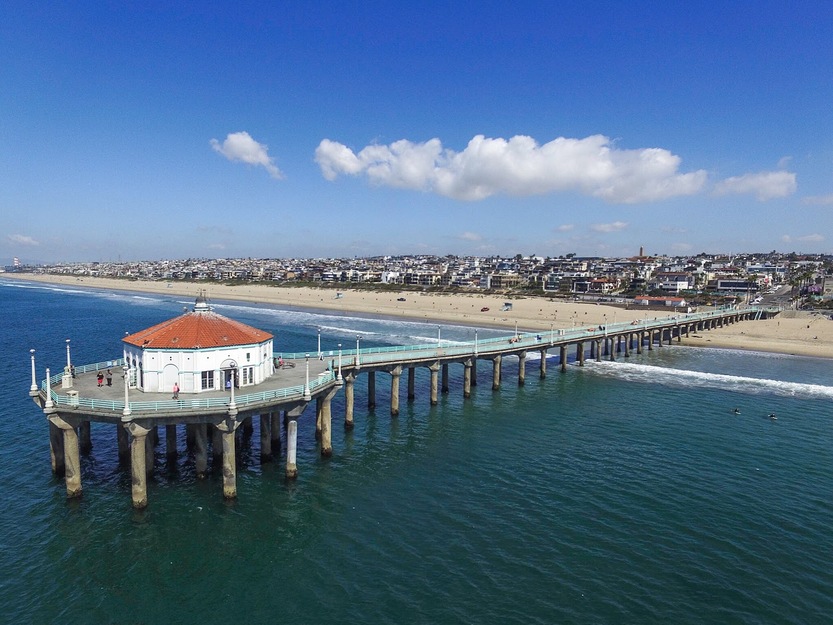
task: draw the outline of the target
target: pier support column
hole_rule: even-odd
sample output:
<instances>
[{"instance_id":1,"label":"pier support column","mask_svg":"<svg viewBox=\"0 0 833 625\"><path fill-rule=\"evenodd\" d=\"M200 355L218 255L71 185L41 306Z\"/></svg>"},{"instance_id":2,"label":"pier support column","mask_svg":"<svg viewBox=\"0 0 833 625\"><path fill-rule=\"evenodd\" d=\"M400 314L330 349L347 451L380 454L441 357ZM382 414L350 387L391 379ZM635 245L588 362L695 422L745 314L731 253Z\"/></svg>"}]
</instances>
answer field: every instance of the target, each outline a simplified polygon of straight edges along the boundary
<instances>
[{"instance_id":1,"label":"pier support column","mask_svg":"<svg viewBox=\"0 0 833 625\"><path fill-rule=\"evenodd\" d=\"M430 376L430 405L437 405L438 401L438 379L440 366L438 362L429 366Z\"/></svg>"},{"instance_id":2,"label":"pier support column","mask_svg":"<svg viewBox=\"0 0 833 625\"><path fill-rule=\"evenodd\" d=\"M368 408L371 409L375 408L376 404L375 377L375 371L368 371Z\"/></svg>"},{"instance_id":3,"label":"pier support column","mask_svg":"<svg viewBox=\"0 0 833 625\"><path fill-rule=\"evenodd\" d=\"M74 425L56 413L47 413L49 421L57 427L62 433L63 461L67 498L73 498L80 497L82 493L80 466L80 455L78 435Z\"/></svg>"},{"instance_id":4,"label":"pier support column","mask_svg":"<svg viewBox=\"0 0 833 625\"><path fill-rule=\"evenodd\" d=\"M540 366L539 370L540 374L540 379L545 379L546 377L547 361L546 363L547 355L547 350L543 348L540 352Z\"/></svg>"},{"instance_id":5,"label":"pier support column","mask_svg":"<svg viewBox=\"0 0 833 625\"><path fill-rule=\"evenodd\" d=\"M614 342L618 342L618 338L610 337L610 342L609 359L611 362L616 360L616 353L619 345L614 345Z\"/></svg>"},{"instance_id":6,"label":"pier support column","mask_svg":"<svg viewBox=\"0 0 833 625\"><path fill-rule=\"evenodd\" d=\"M584 346L583 342L578 342L576 350L576 359L578 360L579 366L584 366L584 361L585 357L584 352Z\"/></svg>"},{"instance_id":7,"label":"pier support column","mask_svg":"<svg viewBox=\"0 0 833 625\"><path fill-rule=\"evenodd\" d=\"M398 416L400 411L399 406L399 384L402 370L402 366L397 366L390 372L391 376L391 403L390 408L391 412L391 416Z\"/></svg>"},{"instance_id":8,"label":"pier support column","mask_svg":"<svg viewBox=\"0 0 833 625\"><path fill-rule=\"evenodd\" d=\"M501 374L502 356L500 355L494 356L493 363L492 390L496 391L500 389L501 378Z\"/></svg>"},{"instance_id":9,"label":"pier support column","mask_svg":"<svg viewBox=\"0 0 833 625\"><path fill-rule=\"evenodd\" d=\"M208 458L207 448L208 446L207 423L197 423L194 427L194 445L195 471L197 478L204 478L207 472Z\"/></svg>"},{"instance_id":10,"label":"pier support column","mask_svg":"<svg viewBox=\"0 0 833 625\"><path fill-rule=\"evenodd\" d=\"M566 372L567 368L567 346L562 344L559 348L559 355L560 369L562 373Z\"/></svg>"},{"instance_id":11,"label":"pier support column","mask_svg":"<svg viewBox=\"0 0 833 625\"><path fill-rule=\"evenodd\" d=\"M525 386L525 367L527 352L523 352L519 355L518 382L518 386Z\"/></svg>"},{"instance_id":12,"label":"pier support column","mask_svg":"<svg viewBox=\"0 0 833 625\"><path fill-rule=\"evenodd\" d=\"M147 462L147 449L152 447L148 441L148 435L151 429L132 421L124 425L131 437L130 449L131 463L131 495L133 508L142 509L148 505L147 495L147 477L148 473Z\"/></svg>"},{"instance_id":13,"label":"pier support column","mask_svg":"<svg viewBox=\"0 0 833 625\"><path fill-rule=\"evenodd\" d=\"M223 454L223 498L230 499L236 498L237 494L236 487L236 453L235 430L222 432Z\"/></svg>"},{"instance_id":14,"label":"pier support column","mask_svg":"<svg viewBox=\"0 0 833 625\"><path fill-rule=\"evenodd\" d=\"M472 367L471 361L467 361L463 363L464 365L463 390L463 395L464 399L470 398L471 394Z\"/></svg>"},{"instance_id":15,"label":"pier support column","mask_svg":"<svg viewBox=\"0 0 833 625\"><path fill-rule=\"evenodd\" d=\"M449 393L449 382L448 363L443 363L441 366L441 393L445 394Z\"/></svg>"},{"instance_id":16,"label":"pier support column","mask_svg":"<svg viewBox=\"0 0 833 625\"><path fill-rule=\"evenodd\" d=\"M170 459L177 457L176 424L169 424L165 426L166 430L166 457Z\"/></svg>"},{"instance_id":17,"label":"pier support column","mask_svg":"<svg viewBox=\"0 0 833 625\"><path fill-rule=\"evenodd\" d=\"M407 393L407 397L408 401L413 401L415 398L415 367L409 367L408 370Z\"/></svg>"},{"instance_id":18,"label":"pier support column","mask_svg":"<svg viewBox=\"0 0 833 625\"><path fill-rule=\"evenodd\" d=\"M344 377L345 409L345 420L344 425L346 430L351 430L354 426L354 419L353 415L354 411L354 388L355 374L351 373Z\"/></svg>"},{"instance_id":19,"label":"pier support column","mask_svg":"<svg viewBox=\"0 0 833 625\"><path fill-rule=\"evenodd\" d=\"M50 456L52 469L53 473L59 476L63 476L65 472L64 453L64 438L61 429L51 421L49 423L50 447Z\"/></svg>"},{"instance_id":20,"label":"pier support column","mask_svg":"<svg viewBox=\"0 0 833 625\"><path fill-rule=\"evenodd\" d=\"M271 460L272 450L272 434L271 430L272 420L272 413L260 413L260 426L259 430L260 438L260 449L261 447L260 457L261 463L269 462Z\"/></svg>"},{"instance_id":21,"label":"pier support column","mask_svg":"<svg viewBox=\"0 0 833 625\"><path fill-rule=\"evenodd\" d=\"M78 437L75 429L72 426L63 428L64 463L65 469L64 473L67 493L68 498L80 497L82 493L80 466L80 453Z\"/></svg>"},{"instance_id":22,"label":"pier support column","mask_svg":"<svg viewBox=\"0 0 833 625\"><path fill-rule=\"evenodd\" d=\"M90 421L86 420L80 422L78 427L79 447L82 455L87 456L91 453L92 448L91 433L91 426Z\"/></svg>"},{"instance_id":23,"label":"pier support column","mask_svg":"<svg viewBox=\"0 0 833 625\"><path fill-rule=\"evenodd\" d=\"M331 401L337 390L333 389L322 398L321 413L321 457L332 457L331 416Z\"/></svg>"},{"instance_id":24,"label":"pier support column","mask_svg":"<svg viewBox=\"0 0 833 625\"><path fill-rule=\"evenodd\" d=\"M287 455L285 472L286 478L293 479L297 477L297 466L296 462L297 442L297 420L292 420L288 422L287 431Z\"/></svg>"},{"instance_id":25,"label":"pier support column","mask_svg":"<svg viewBox=\"0 0 833 625\"><path fill-rule=\"evenodd\" d=\"M148 432L145 436L145 441L144 445L145 453L145 464L146 474L148 477L152 475L155 463L155 444L153 440L154 434L158 433L157 426L150 427Z\"/></svg>"},{"instance_id":26,"label":"pier support column","mask_svg":"<svg viewBox=\"0 0 833 625\"><path fill-rule=\"evenodd\" d=\"M477 386L477 359L478 358L474 357L471 362L471 387Z\"/></svg>"},{"instance_id":27,"label":"pier support column","mask_svg":"<svg viewBox=\"0 0 833 625\"><path fill-rule=\"evenodd\" d=\"M630 355L631 345L633 338L632 333L628 333L625 338L626 338L624 345L624 357L629 359Z\"/></svg>"},{"instance_id":28,"label":"pier support column","mask_svg":"<svg viewBox=\"0 0 833 625\"><path fill-rule=\"evenodd\" d=\"M602 355L607 353L607 340L606 337L603 341L603 348L602 345L602 339L596 339L590 342L590 355L591 359L595 359L597 362L601 361Z\"/></svg>"},{"instance_id":29,"label":"pier support column","mask_svg":"<svg viewBox=\"0 0 833 625\"><path fill-rule=\"evenodd\" d=\"M237 497L236 482L236 448L235 431L243 422L237 420L238 410L235 406L229 408L227 417L222 421L216 425L216 431L220 432L222 452L223 496L226 499L233 499Z\"/></svg>"},{"instance_id":30,"label":"pier support column","mask_svg":"<svg viewBox=\"0 0 833 625\"><path fill-rule=\"evenodd\" d=\"M270 433L271 453L276 455L280 454L281 444L281 415L279 410L276 410L270 413Z\"/></svg>"},{"instance_id":31,"label":"pier support column","mask_svg":"<svg viewBox=\"0 0 833 625\"><path fill-rule=\"evenodd\" d=\"M681 343L682 339L682 328L679 326L676 327L677 341L679 343Z\"/></svg>"},{"instance_id":32,"label":"pier support column","mask_svg":"<svg viewBox=\"0 0 833 625\"><path fill-rule=\"evenodd\" d=\"M315 436L315 440L321 441L322 437L322 413L323 397L319 395L316 399L316 417Z\"/></svg>"},{"instance_id":33,"label":"pier support column","mask_svg":"<svg viewBox=\"0 0 833 625\"><path fill-rule=\"evenodd\" d=\"M636 347L638 356L643 353L643 345L645 337L643 331L638 331L636 334L637 340Z\"/></svg>"},{"instance_id":34,"label":"pier support column","mask_svg":"<svg viewBox=\"0 0 833 625\"><path fill-rule=\"evenodd\" d=\"M651 351L653 350L654 332L654 330L649 330L647 331L648 343L648 350Z\"/></svg>"}]
</instances>

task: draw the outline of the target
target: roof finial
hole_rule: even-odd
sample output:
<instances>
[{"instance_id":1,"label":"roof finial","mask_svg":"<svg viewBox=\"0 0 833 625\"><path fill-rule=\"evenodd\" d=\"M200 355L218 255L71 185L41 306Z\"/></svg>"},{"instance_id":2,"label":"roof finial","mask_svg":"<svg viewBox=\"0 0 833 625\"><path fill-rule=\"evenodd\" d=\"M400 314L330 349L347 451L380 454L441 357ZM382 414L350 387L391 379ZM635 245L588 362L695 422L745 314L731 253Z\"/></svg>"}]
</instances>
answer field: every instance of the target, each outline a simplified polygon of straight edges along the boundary
<instances>
[{"instance_id":1,"label":"roof finial","mask_svg":"<svg viewBox=\"0 0 833 625\"><path fill-rule=\"evenodd\" d=\"M206 312L211 311L206 298L204 290L200 290L199 294L196 299L194 308L194 312Z\"/></svg>"}]
</instances>

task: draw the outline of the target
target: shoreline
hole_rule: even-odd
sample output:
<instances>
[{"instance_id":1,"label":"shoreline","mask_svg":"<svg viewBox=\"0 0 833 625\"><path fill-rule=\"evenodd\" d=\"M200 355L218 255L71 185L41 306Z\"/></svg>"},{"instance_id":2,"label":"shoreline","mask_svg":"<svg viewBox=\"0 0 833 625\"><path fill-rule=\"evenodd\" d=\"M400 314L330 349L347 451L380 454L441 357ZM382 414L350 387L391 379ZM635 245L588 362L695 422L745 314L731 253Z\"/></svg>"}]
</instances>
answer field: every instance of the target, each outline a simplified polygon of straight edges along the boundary
<instances>
[{"instance_id":1,"label":"shoreline","mask_svg":"<svg viewBox=\"0 0 833 625\"><path fill-rule=\"evenodd\" d=\"M627 309L595 303L577 302L536 297L517 297L510 299L498 295L471 293L425 293L410 291L393 291L387 292L341 289L342 297L335 297L335 288L285 287L258 284L229 286L215 283L208 284L52 275L1 273L0 278L90 289L163 294L194 298L204 289L208 299L238 301L322 312L352 314L429 323L441 321L467 326L514 331L517 323L519 330L544 332L553 329L602 325L678 315L672 311ZM833 359L833 321L822 315L797 315L786 317L781 314L772 319L740 323L704 332L685 339L685 345L765 352ZM512 302L512 310L500 310L506 300Z\"/></svg>"}]
</instances>

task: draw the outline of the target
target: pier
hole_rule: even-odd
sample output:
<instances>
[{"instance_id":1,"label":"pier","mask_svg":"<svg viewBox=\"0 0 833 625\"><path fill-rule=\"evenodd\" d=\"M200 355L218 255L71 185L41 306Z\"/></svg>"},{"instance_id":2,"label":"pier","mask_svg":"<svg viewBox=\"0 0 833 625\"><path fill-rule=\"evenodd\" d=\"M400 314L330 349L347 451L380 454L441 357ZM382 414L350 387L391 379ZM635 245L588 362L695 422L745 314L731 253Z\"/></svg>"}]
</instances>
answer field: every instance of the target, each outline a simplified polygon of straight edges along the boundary
<instances>
[{"instance_id":1,"label":"pier","mask_svg":"<svg viewBox=\"0 0 833 625\"><path fill-rule=\"evenodd\" d=\"M402 374L406 375L407 400L415 400L415 368L424 367L430 372L428 404L437 405L440 393L449 393L449 366L463 366L462 396L468 400L477 379L478 362L491 363L491 388L497 392L503 383L503 360L508 357L517 357L517 385L526 384L527 354L538 352L538 378L545 379L552 360L563 374L572 356L573 365L583 366L587 358L614 360L680 342L688 335L744 321L760 319L777 312L759 308L727 309L589 327L518 332L502 337L471 341L449 344L438 338L436 344L361 349L357 338L357 349L293 354L272 351L245 367L251 356L272 343L268 332L256 344L247 335L242 345L213 346L209 350L215 360L209 372L170 371L171 364L154 365L159 383L151 366L157 353L149 350L161 331L180 323L213 320L198 299L194 318L191 313L123 340L126 345L124 357L81 366L73 365L67 340L67 362L58 373L37 381L35 351L31 349L31 385L29 394L48 420L52 472L64 477L68 499L82 496L81 455L91 453L90 423L112 424L120 461L131 468L131 502L136 509L148 506L147 479L153 468L154 446L163 426L165 434L165 452L168 457L177 457L177 427L185 427L188 450L193 453L197 477L205 476L209 469L209 441L214 459L222 468L224 498L236 498L236 432L240 428L251 434L255 420L259 423L260 451L262 462L281 456L281 429L286 431L285 474L288 480L297 476L296 454L298 422L311 403L314 407L315 432L323 458L332 455L332 398L344 390L344 428L354 426L354 387L362 375L366 376L368 408L375 407L377 374L389 376L391 417L398 416ZM158 349L172 362L178 354L185 361L206 348L199 346L182 351L180 337L189 333L179 327L177 335ZM254 374L257 365L267 372L261 379ZM172 383L191 392L171 392ZM225 381L213 388L204 381ZM193 381L202 379L204 388L196 388Z\"/></svg>"}]
</instances>

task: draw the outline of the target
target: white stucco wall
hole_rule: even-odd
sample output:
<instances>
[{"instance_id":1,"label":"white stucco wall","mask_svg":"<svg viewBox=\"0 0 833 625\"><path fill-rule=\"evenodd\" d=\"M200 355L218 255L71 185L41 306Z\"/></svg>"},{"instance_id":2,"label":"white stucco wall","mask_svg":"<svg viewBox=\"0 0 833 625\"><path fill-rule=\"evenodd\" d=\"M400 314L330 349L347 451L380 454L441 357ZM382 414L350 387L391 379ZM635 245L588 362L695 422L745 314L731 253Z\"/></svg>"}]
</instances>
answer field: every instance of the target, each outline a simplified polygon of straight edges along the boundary
<instances>
[{"instance_id":1,"label":"white stucco wall","mask_svg":"<svg viewBox=\"0 0 833 625\"><path fill-rule=\"evenodd\" d=\"M208 390L223 389L223 369L227 369L231 360L237 364L239 387L252 386L262 382L274 373L273 356L273 341L271 339L262 343L247 345L195 350L145 349L125 344L124 357L132 369L132 385L145 392L171 392L175 380L179 385L181 393L198 393ZM202 389L202 373L206 371L213 371L214 385L212 389Z\"/></svg>"}]
</instances>

